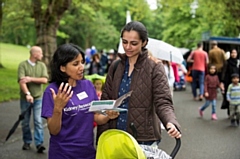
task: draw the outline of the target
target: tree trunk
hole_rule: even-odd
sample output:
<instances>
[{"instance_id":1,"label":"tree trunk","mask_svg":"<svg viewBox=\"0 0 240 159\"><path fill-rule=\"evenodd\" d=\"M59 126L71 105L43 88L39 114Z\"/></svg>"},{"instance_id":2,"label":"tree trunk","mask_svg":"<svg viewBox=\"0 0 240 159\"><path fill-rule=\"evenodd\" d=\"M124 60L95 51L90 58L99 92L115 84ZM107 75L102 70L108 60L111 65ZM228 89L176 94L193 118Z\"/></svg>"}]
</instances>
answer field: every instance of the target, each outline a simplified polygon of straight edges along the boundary
<instances>
[{"instance_id":1,"label":"tree trunk","mask_svg":"<svg viewBox=\"0 0 240 159\"><path fill-rule=\"evenodd\" d=\"M56 34L58 27L57 27L52 24L51 26L47 26L44 24L42 24L40 28L37 28L37 38L36 45L41 47L43 51L43 61L47 66L49 70L49 64L53 54L57 47L56 36Z\"/></svg>"},{"instance_id":2,"label":"tree trunk","mask_svg":"<svg viewBox=\"0 0 240 159\"><path fill-rule=\"evenodd\" d=\"M61 20L63 14L69 7L71 3L71 0L48 0L48 2L47 9L43 11L42 9L42 5L41 0L32 0L33 10L33 15L35 19L35 25L37 34L37 38L36 45L40 46L42 48L44 57L43 56L43 61L46 65L49 71L50 71L49 66L52 56L57 47L56 34L59 26L60 18Z\"/></svg>"}]
</instances>

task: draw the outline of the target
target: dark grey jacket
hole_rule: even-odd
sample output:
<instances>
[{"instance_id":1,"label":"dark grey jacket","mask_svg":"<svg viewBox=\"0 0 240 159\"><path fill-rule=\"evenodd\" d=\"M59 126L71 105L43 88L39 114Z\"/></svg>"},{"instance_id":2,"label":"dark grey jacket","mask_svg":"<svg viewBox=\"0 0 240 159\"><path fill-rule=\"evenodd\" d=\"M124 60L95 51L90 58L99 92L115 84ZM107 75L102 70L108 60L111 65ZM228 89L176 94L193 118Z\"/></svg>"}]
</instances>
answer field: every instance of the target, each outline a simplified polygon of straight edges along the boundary
<instances>
[{"instance_id":1,"label":"dark grey jacket","mask_svg":"<svg viewBox=\"0 0 240 159\"><path fill-rule=\"evenodd\" d=\"M153 141L161 139L160 119L164 125L166 125L169 121L175 125L179 128L180 127L176 119L172 102L172 98L170 93L170 89L168 83L163 64L161 62L157 62L151 59L148 55L147 50L144 50L139 56L135 65L134 66L134 71L131 82L130 90L134 90L129 100L128 109L127 133L134 134L129 126L133 122L135 126L137 131L137 141ZM121 60L118 65L113 77L114 66L116 61L114 61L110 67L102 94L101 100L113 99L117 99L118 97L119 88L124 71L125 64L126 58L127 58L125 54L118 54ZM117 119L111 120L106 124L98 126L97 139L102 132L108 129L116 128Z\"/></svg>"}]
</instances>

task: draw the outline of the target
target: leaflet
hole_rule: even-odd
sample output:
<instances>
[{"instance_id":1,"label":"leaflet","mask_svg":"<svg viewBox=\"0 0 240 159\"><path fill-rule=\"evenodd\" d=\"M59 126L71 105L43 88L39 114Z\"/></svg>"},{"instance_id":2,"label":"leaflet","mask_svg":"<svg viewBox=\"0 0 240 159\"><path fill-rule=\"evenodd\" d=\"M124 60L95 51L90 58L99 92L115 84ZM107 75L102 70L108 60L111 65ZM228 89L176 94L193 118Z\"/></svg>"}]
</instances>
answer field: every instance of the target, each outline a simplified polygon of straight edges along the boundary
<instances>
[{"instance_id":1,"label":"leaflet","mask_svg":"<svg viewBox=\"0 0 240 159\"><path fill-rule=\"evenodd\" d=\"M127 109L121 108L117 108L120 106L124 99L126 99L126 98L131 96L132 92L133 91L129 91L129 92L123 95L117 99L115 100L102 100L92 101L90 107L88 111L91 112L96 112L103 113L103 115L105 111L108 110L122 111L127 111Z\"/></svg>"}]
</instances>

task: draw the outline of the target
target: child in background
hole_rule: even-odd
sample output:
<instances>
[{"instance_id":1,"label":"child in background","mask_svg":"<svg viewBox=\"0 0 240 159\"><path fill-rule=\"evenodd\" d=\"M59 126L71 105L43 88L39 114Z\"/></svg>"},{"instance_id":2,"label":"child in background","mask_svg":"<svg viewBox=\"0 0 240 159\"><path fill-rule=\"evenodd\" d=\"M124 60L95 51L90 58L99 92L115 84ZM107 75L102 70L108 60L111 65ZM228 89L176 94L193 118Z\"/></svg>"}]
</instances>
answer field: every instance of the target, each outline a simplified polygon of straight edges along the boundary
<instances>
[{"instance_id":1,"label":"child in background","mask_svg":"<svg viewBox=\"0 0 240 159\"><path fill-rule=\"evenodd\" d=\"M99 100L101 99L103 85L103 81L100 79L93 79L93 84L95 88L96 92L97 95ZM96 122L94 122L94 129L97 125Z\"/></svg>"},{"instance_id":2,"label":"child in background","mask_svg":"<svg viewBox=\"0 0 240 159\"><path fill-rule=\"evenodd\" d=\"M181 91L186 90L185 79L185 75L187 74L187 70L185 66L183 65L185 64L176 64L172 63L172 67L173 65L177 65L175 66L177 70L177 76L179 77L175 77L174 87L174 91Z\"/></svg>"},{"instance_id":3,"label":"child in background","mask_svg":"<svg viewBox=\"0 0 240 159\"><path fill-rule=\"evenodd\" d=\"M97 78L93 78L95 79L92 79L92 82L95 88L98 99L100 100L101 99L103 84L104 83L101 79ZM95 122L93 123L94 131L94 141L96 141L96 135L97 127L97 123ZM94 143L95 149L96 147L96 143Z\"/></svg>"},{"instance_id":4,"label":"child in background","mask_svg":"<svg viewBox=\"0 0 240 159\"><path fill-rule=\"evenodd\" d=\"M203 106L199 108L199 113L201 117L203 116L203 112L211 103L212 105L212 117L211 115L212 120L217 120L216 111L216 104L217 92L217 88L220 87L223 92L224 88L220 84L217 74L216 70L216 66L212 65L210 65L209 68L209 74L206 75L204 85L204 93L206 101L204 105Z\"/></svg>"},{"instance_id":5,"label":"child in background","mask_svg":"<svg viewBox=\"0 0 240 159\"><path fill-rule=\"evenodd\" d=\"M101 98L103 85L103 81L100 79L93 79L93 83L97 94L99 101Z\"/></svg>"},{"instance_id":6,"label":"child in background","mask_svg":"<svg viewBox=\"0 0 240 159\"><path fill-rule=\"evenodd\" d=\"M239 75L236 73L235 73L231 75L232 81L232 82L228 87L227 93L227 97L226 97L230 104L229 107L230 112L231 126L235 126L235 121L239 127L239 118L240 114L239 113L240 97L240 90Z\"/></svg>"}]
</instances>

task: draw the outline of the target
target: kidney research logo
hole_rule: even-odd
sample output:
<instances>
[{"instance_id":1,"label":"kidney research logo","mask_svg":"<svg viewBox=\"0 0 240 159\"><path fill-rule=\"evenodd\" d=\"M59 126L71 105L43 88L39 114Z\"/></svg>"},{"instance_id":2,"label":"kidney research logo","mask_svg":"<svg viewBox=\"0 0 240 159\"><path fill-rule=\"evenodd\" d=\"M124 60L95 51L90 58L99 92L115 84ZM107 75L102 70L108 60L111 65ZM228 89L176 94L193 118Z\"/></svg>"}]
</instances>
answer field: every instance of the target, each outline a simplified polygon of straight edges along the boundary
<instances>
[{"instance_id":1,"label":"kidney research logo","mask_svg":"<svg viewBox=\"0 0 240 159\"><path fill-rule=\"evenodd\" d=\"M78 105L74 105L68 106L63 109L64 113L65 114L71 116L75 116L76 115L81 111L85 112L88 111L89 107L90 107L91 103L87 103L87 104Z\"/></svg>"}]
</instances>

